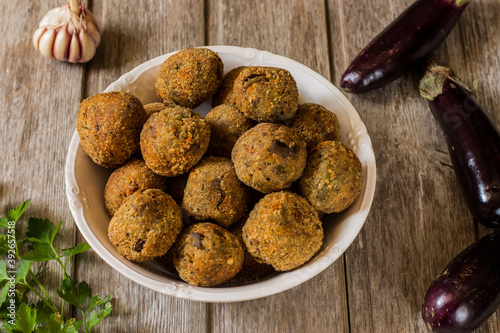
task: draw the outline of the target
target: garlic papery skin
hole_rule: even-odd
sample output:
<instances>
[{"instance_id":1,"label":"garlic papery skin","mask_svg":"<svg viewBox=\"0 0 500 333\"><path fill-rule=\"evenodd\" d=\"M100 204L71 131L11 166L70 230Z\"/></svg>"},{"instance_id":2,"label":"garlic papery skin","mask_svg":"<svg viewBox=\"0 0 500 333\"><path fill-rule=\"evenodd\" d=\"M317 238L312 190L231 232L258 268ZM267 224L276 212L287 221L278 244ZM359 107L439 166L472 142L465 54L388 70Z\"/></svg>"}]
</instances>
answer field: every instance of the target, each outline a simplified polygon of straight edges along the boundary
<instances>
[{"instance_id":1,"label":"garlic papery skin","mask_svg":"<svg viewBox=\"0 0 500 333\"><path fill-rule=\"evenodd\" d=\"M68 4L60 7L51 9L43 18L40 22L38 29L34 32L33 39L34 47L45 57L50 59L54 58L61 61L67 61L73 63L85 63L92 59L100 42L100 30L97 21L93 15L84 5L79 3L79 1L71 0Z\"/></svg>"}]
</instances>

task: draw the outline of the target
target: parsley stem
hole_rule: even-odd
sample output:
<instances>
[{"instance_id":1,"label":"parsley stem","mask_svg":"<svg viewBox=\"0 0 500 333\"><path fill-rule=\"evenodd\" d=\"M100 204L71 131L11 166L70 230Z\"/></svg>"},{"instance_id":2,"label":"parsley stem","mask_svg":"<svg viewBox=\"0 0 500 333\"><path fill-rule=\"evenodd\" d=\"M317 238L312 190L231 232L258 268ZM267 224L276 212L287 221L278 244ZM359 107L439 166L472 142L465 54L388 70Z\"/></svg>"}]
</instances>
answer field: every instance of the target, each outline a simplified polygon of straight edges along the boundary
<instances>
[{"instance_id":1,"label":"parsley stem","mask_svg":"<svg viewBox=\"0 0 500 333\"><path fill-rule=\"evenodd\" d=\"M56 314L58 311L58 310L53 303L49 296L48 299L44 297L28 284L26 283L25 285L24 283L22 284L26 287L39 297L45 304L51 308L51 310L55 312Z\"/></svg>"},{"instance_id":2,"label":"parsley stem","mask_svg":"<svg viewBox=\"0 0 500 333\"><path fill-rule=\"evenodd\" d=\"M47 301L50 301L51 305L48 304L54 312L58 312L58 310L54 302L46 290L41 283L37 278L35 274L30 270L29 269L29 274L30 274L32 278L46 297Z\"/></svg>"}]
</instances>

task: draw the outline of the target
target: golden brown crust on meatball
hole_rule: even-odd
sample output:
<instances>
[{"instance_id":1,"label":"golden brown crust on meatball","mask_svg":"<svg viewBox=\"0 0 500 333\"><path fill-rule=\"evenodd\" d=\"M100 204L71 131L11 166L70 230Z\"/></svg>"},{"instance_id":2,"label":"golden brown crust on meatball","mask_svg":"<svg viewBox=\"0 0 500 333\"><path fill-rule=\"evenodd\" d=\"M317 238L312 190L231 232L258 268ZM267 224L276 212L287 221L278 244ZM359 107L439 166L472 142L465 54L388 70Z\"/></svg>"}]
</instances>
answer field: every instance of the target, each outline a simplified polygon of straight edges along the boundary
<instances>
[{"instance_id":1,"label":"golden brown crust on meatball","mask_svg":"<svg viewBox=\"0 0 500 333\"><path fill-rule=\"evenodd\" d=\"M274 122L285 121L291 118L295 115L298 105L298 90L296 82L290 72L282 68L268 67L258 67L254 66L246 68L239 74L234 83L234 100L237 105L245 116L256 121L263 122Z\"/></svg>"},{"instance_id":2,"label":"golden brown crust on meatball","mask_svg":"<svg viewBox=\"0 0 500 333\"><path fill-rule=\"evenodd\" d=\"M238 178L235 173L233 163L228 158L208 156L204 158L194 167L190 170L189 175L185 189L182 205L183 210L190 216L199 221L210 220L223 227L227 227L241 219L246 210L249 198L249 190Z\"/></svg>"},{"instance_id":3,"label":"golden brown crust on meatball","mask_svg":"<svg viewBox=\"0 0 500 333\"><path fill-rule=\"evenodd\" d=\"M164 191L166 190L165 178L156 174L150 169L147 166L143 159L137 158L128 162L114 171L109 177L104 190L103 196L106 210L110 216L113 216L125 199L134 193L139 190L144 190L154 188Z\"/></svg>"},{"instance_id":4,"label":"golden brown crust on meatball","mask_svg":"<svg viewBox=\"0 0 500 333\"><path fill-rule=\"evenodd\" d=\"M175 245L173 259L174 265L180 276L183 280L192 285L206 287L215 286L227 282L232 278L241 270L243 259L243 248L236 236L225 229L215 224L205 222L192 225L183 231Z\"/></svg>"},{"instance_id":5,"label":"golden brown crust on meatball","mask_svg":"<svg viewBox=\"0 0 500 333\"><path fill-rule=\"evenodd\" d=\"M332 140L341 142L341 130L338 118L335 114L321 105L313 103L300 104L295 115L287 125L291 128L297 131L305 142L308 150L322 141Z\"/></svg>"},{"instance_id":6,"label":"golden brown crust on meatball","mask_svg":"<svg viewBox=\"0 0 500 333\"><path fill-rule=\"evenodd\" d=\"M236 173L241 181L247 185L263 193L267 193L284 189L288 187L301 176L306 164L307 156L305 144L297 133L284 125L267 123L260 123L243 134L237 141L232 152L232 160L235 166Z\"/></svg>"},{"instance_id":7,"label":"golden brown crust on meatball","mask_svg":"<svg viewBox=\"0 0 500 333\"><path fill-rule=\"evenodd\" d=\"M139 262L147 261L157 257L163 256L170 248L175 241L183 226L181 210L175 202L169 195L158 189L148 189L148 190L136 192L128 198L123 203L112 218L108 227L108 235L111 242L122 256L129 260Z\"/></svg>"},{"instance_id":8,"label":"golden brown crust on meatball","mask_svg":"<svg viewBox=\"0 0 500 333\"><path fill-rule=\"evenodd\" d=\"M317 209L325 213L337 213L343 211L353 204L359 195L361 190L362 170L362 165L355 153L347 147L341 143L336 141L324 141L315 146L310 153L306 167L299 183L299 189L301 194Z\"/></svg>"},{"instance_id":9,"label":"golden brown crust on meatball","mask_svg":"<svg viewBox=\"0 0 500 333\"><path fill-rule=\"evenodd\" d=\"M191 109L178 106L167 108L152 115L146 122L140 135L140 145L142 154L145 161L149 168L159 175L170 177L176 176L186 172L199 161L208 148L210 137L210 127L202 117Z\"/></svg>"},{"instance_id":10,"label":"golden brown crust on meatball","mask_svg":"<svg viewBox=\"0 0 500 333\"><path fill-rule=\"evenodd\" d=\"M323 236L322 225L315 210L305 199L294 193L286 191L270 193L258 202L251 212L243 228L243 240L250 254L260 261L271 265L278 271L287 271L300 266L311 259L319 250L322 244Z\"/></svg>"},{"instance_id":11,"label":"golden brown crust on meatball","mask_svg":"<svg viewBox=\"0 0 500 333\"><path fill-rule=\"evenodd\" d=\"M77 117L77 130L79 134L81 147L92 160L97 164L104 167L116 167L126 162L139 148L139 136L143 125L146 120L146 114L143 106L138 98L128 93L122 92L109 92L96 94L82 101Z\"/></svg>"},{"instance_id":12,"label":"golden brown crust on meatball","mask_svg":"<svg viewBox=\"0 0 500 333\"><path fill-rule=\"evenodd\" d=\"M217 53L206 48L188 48L182 50L171 56L161 65L158 73L155 87L157 96L167 105L175 104L186 107L195 108L216 92L221 83L223 75L223 63Z\"/></svg>"}]
</instances>

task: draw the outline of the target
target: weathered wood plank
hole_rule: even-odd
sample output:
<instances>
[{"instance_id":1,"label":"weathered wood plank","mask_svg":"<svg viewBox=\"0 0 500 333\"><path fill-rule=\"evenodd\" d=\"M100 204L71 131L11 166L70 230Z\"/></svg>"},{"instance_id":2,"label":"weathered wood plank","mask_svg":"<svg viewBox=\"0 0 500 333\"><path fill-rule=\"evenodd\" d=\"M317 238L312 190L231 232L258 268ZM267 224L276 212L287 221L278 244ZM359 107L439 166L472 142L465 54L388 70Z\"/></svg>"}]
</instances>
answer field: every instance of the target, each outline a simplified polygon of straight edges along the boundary
<instances>
[{"instance_id":1,"label":"weathered wood plank","mask_svg":"<svg viewBox=\"0 0 500 333\"><path fill-rule=\"evenodd\" d=\"M210 1L208 9L208 44L235 45L260 49L286 56L302 63L328 78L330 74L325 6L323 1L295 0L297 1L270 1L238 2L237 6L226 1ZM300 286L271 297L257 300L231 304L216 304L211 307L211 331L217 332L348 332L345 292L343 259L338 261L318 276Z\"/></svg>"},{"instance_id":2,"label":"weathered wood plank","mask_svg":"<svg viewBox=\"0 0 500 333\"><path fill-rule=\"evenodd\" d=\"M31 216L50 219L55 223L65 221L55 241L56 248L62 249L74 246L76 230L66 201L64 178L64 166L71 132L74 127L73 110L79 105L83 70L82 66L69 64L43 58L34 48L31 41L32 35L42 18L49 9L60 5L60 2L51 0L42 2L24 1L1 1L0 6L0 33L2 37L0 41L0 157L0 210L2 215L30 197L31 203L17 232L23 238L27 225L27 218ZM63 277L59 266L50 264L50 268L42 277L42 283L49 287L51 297L57 297L55 289L60 287Z\"/></svg>"},{"instance_id":3,"label":"weathered wood plank","mask_svg":"<svg viewBox=\"0 0 500 333\"><path fill-rule=\"evenodd\" d=\"M86 66L85 97L101 92L112 82L138 65L154 57L189 46L204 45L204 6L203 1L135 1L133 5L118 1L93 1L92 11L102 26L101 43L95 58ZM95 293L102 295L110 294L115 308L110 319L102 322L95 332L206 332L206 304L181 300L154 292L133 282L122 276L103 261L93 252L88 252L77 259L77 277L89 282ZM76 119L76 108L72 119Z\"/></svg>"}]
</instances>

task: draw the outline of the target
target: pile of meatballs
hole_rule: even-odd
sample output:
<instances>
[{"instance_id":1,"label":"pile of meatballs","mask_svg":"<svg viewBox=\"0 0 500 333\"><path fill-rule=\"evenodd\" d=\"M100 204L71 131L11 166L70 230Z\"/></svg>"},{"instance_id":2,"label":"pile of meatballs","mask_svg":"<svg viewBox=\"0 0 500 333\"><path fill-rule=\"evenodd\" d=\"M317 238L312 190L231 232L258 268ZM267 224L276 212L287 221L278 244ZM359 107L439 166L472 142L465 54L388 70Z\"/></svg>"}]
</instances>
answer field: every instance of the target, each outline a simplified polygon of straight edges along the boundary
<instances>
[{"instance_id":1,"label":"pile of meatballs","mask_svg":"<svg viewBox=\"0 0 500 333\"><path fill-rule=\"evenodd\" d=\"M324 214L339 213L352 205L361 191L362 166L356 154L341 142L341 130L337 116L321 105L312 103L300 104L296 81L286 69L272 67L240 66L224 74L223 63L217 53L205 48L187 48L171 56L160 66L154 90L161 101L143 105L137 97L125 92L100 93L86 99L81 103L77 118L81 149L98 165L114 169L105 186L103 197L104 206L111 217L108 228L109 239L123 257L134 262L154 261L178 273L181 279L192 285L207 287L255 280L271 272L292 270L309 261L321 248L324 236L321 218ZM212 109L204 118L193 109L212 97Z\"/></svg>"}]
</instances>

